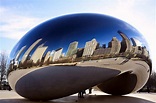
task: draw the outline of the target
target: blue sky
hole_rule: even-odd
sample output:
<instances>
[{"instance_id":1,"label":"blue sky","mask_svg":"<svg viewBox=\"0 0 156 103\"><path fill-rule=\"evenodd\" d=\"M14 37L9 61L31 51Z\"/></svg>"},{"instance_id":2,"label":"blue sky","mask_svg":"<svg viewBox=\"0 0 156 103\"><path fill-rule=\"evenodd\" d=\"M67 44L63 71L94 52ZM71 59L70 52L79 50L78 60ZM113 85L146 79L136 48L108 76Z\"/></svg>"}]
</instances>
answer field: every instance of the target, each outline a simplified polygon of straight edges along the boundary
<instances>
[{"instance_id":1,"label":"blue sky","mask_svg":"<svg viewBox=\"0 0 156 103\"><path fill-rule=\"evenodd\" d=\"M67 14L78 13L97 13L109 15L120 19L132 25L144 35L148 42L150 47L151 57L153 61L153 68L156 68L156 51L155 47L156 29L156 1L154 0L0 0L0 52L5 50L8 54L9 53L13 47L23 35L27 32L32 28L46 20L59 16Z\"/></svg>"}]
</instances>

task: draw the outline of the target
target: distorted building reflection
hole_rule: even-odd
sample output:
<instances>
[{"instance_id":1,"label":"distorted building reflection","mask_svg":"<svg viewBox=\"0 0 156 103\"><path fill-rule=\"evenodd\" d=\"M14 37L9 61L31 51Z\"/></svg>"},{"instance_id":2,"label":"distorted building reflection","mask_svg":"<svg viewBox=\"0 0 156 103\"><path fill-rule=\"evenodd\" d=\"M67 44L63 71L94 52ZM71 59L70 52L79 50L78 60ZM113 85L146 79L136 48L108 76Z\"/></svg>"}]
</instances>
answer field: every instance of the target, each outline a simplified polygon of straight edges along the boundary
<instances>
[{"instance_id":1,"label":"distorted building reflection","mask_svg":"<svg viewBox=\"0 0 156 103\"><path fill-rule=\"evenodd\" d=\"M120 31L117 32L121 35L122 39L123 38L121 42L121 46L120 53L125 52L131 52L132 48L131 42L130 41L128 37Z\"/></svg>"},{"instance_id":2,"label":"distorted building reflection","mask_svg":"<svg viewBox=\"0 0 156 103\"><path fill-rule=\"evenodd\" d=\"M55 50L52 55L52 61L60 60L58 59L61 57L63 48L58 48L60 49Z\"/></svg>"},{"instance_id":3,"label":"distorted building reflection","mask_svg":"<svg viewBox=\"0 0 156 103\"><path fill-rule=\"evenodd\" d=\"M101 56L104 58L108 58L113 56L115 57L127 55L127 57L132 56L129 58L143 58L147 60L149 56L149 53L144 45L144 47L142 47L137 39L133 38L129 39L125 34L120 31L118 31L118 32L122 38L122 41L119 41L116 37L112 37L112 39L109 43L108 41L108 46L107 48L105 43L101 47L100 44L95 38L90 41L87 41L84 48L78 48L78 42L76 41L70 43L67 50L66 55L64 54L66 53L62 53L63 49L64 48L55 49L57 50L52 50L52 52L48 51L46 53L46 51L48 48L48 46L44 46L44 44L39 45L33 53L32 56L29 56L31 51L33 50L33 48L43 39L39 39L32 44L27 50L24 54L21 61L19 61L19 58L22 53L23 53L26 46L23 46L19 51L16 56L14 60L14 65L16 65L16 68L25 68L35 66L41 66L46 64L47 65L55 63L75 62L82 61L86 59L85 57L90 57L90 59L96 59L93 57ZM133 46L131 43L132 40ZM20 62L20 66L19 64ZM56 61L58 62L55 62Z\"/></svg>"},{"instance_id":4,"label":"distorted building reflection","mask_svg":"<svg viewBox=\"0 0 156 103\"><path fill-rule=\"evenodd\" d=\"M95 40L97 39L93 39L90 41L86 42L83 53L82 57L83 56L91 56L96 48L98 44L99 43Z\"/></svg>"},{"instance_id":5,"label":"distorted building reflection","mask_svg":"<svg viewBox=\"0 0 156 103\"><path fill-rule=\"evenodd\" d=\"M29 55L32 50L42 39L39 39L33 43L27 50L23 56L21 62L21 64L24 64L26 61Z\"/></svg>"},{"instance_id":6,"label":"distorted building reflection","mask_svg":"<svg viewBox=\"0 0 156 103\"><path fill-rule=\"evenodd\" d=\"M45 56L43 62L43 64L48 65L50 62L50 53L52 52L48 51Z\"/></svg>"},{"instance_id":7,"label":"distorted building reflection","mask_svg":"<svg viewBox=\"0 0 156 103\"><path fill-rule=\"evenodd\" d=\"M78 43L79 42L75 41L71 43L70 44L68 48L68 50L66 56L69 57L75 54L76 54L77 50Z\"/></svg>"},{"instance_id":8,"label":"distorted building reflection","mask_svg":"<svg viewBox=\"0 0 156 103\"><path fill-rule=\"evenodd\" d=\"M118 54L120 50L121 46L120 41L115 37L113 37L111 41L110 43L109 41L108 47L111 48L110 54Z\"/></svg>"},{"instance_id":9,"label":"distorted building reflection","mask_svg":"<svg viewBox=\"0 0 156 103\"><path fill-rule=\"evenodd\" d=\"M35 51L31 57L31 59L33 63L33 65L39 65L37 64L41 63L42 58L44 53L48 47L46 46L44 47L38 47Z\"/></svg>"},{"instance_id":10,"label":"distorted building reflection","mask_svg":"<svg viewBox=\"0 0 156 103\"><path fill-rule=\"evenodd\" d=\"M19 61L19 59L20 55L25 51L23 50L27 47L25 46L23 46L18 52L16 56L15 57L15 61Z\"/></svg>"}]
</instances>

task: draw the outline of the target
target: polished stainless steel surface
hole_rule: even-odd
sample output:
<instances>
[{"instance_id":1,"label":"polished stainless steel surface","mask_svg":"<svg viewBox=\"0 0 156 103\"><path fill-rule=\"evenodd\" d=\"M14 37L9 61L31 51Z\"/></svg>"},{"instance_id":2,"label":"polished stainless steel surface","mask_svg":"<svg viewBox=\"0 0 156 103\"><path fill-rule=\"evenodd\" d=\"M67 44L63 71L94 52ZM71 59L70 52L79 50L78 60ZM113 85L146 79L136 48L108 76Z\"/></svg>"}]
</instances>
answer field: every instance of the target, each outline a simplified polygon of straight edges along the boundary
<instances>
[{"instance_id":1,"label":"polished stainless steel surface","mask_svg":"<svg viewBox=\"0 0 156 103\"><path fill-rule=\"evenodd\" d=\"M8 79L11 86L17 93L26 98L31 99L45 99L45 100L58 98L70 95L91 87L96 86L103 91L110 94L117 95L122 95L130 93L139 90L147 81L152 68L152 64L150 58L148 47L146 41L142 35L133 27L127 23L123 21L106 15L85 13L83 14L74 14L62 16L52 19L41 24L37 26L31 30L27 33L23 37L15 46L12 51L10 55L10 62L8 72Z\"/></svg>"}]
</instances>

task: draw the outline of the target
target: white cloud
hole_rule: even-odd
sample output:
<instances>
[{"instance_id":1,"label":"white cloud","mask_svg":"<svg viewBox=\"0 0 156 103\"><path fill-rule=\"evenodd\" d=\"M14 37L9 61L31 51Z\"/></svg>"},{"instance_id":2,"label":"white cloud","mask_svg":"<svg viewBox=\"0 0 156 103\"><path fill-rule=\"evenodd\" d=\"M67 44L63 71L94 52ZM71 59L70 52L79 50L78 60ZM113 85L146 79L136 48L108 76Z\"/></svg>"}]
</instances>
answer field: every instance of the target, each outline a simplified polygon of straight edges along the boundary
<instances>
[{"instance_id":1,"label":"white cloud","mask_svg":"<svg viewBox=\"0 0 156 103\"><path fill-rule=\"evenodd\" d=\"M11 10L4 8L1 9L0 7L1 12L0 10L1 15L0 20L1 21L0 28L0 37L4 37L8 38L15 39L19 40L25 33L26 35L26 32L38 24L42 22L40 21L44 21L43 20L38 18L32 17L28 17L19 15L15 13L12 13ZM6 14L7 11L7 16Z\"/></svg>"},{"instance_id":2,"label":"white cloud","mask_svg":"<svg viewBox=\"0 0 156 103\"><path fill-rule=\"evenodd\" d=\"M7 12L7 9L3 7L0 7L0 14L5 12L6 10Z\"/></svg>"}]
</instances>

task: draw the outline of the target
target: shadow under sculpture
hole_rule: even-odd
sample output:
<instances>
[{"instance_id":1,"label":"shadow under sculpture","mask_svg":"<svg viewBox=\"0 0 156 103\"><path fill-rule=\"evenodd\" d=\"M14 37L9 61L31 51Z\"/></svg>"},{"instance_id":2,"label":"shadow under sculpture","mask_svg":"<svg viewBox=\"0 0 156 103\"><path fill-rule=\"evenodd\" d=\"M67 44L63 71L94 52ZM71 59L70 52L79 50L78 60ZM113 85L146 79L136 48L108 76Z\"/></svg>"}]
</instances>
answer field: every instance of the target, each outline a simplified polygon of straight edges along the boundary
<instances>
[{"instance_id":1,"label":"shadow under sculpture","mask_svg":"<svg viewBox=\"0 0 156 103\"><path fill-rule=\"evenodd\" d=\"M10 54L10 62L8 72L8 80L11 87L14 90L20 95L26 98L36 100L47 100L59 98L67 96L73 94L91 87L96 86L104 92L114 95L122 95L137 91L144 86L148 79L152 68L151 60L149 55L148 46L145 40L141 34L133 27L125 22L115 18L109 16L98 14L85 13L83 14L74 14L62 16L52 19L41 24L37 26L24 35L22 39L17 43Z\"/></svg>"}]
</instances>

